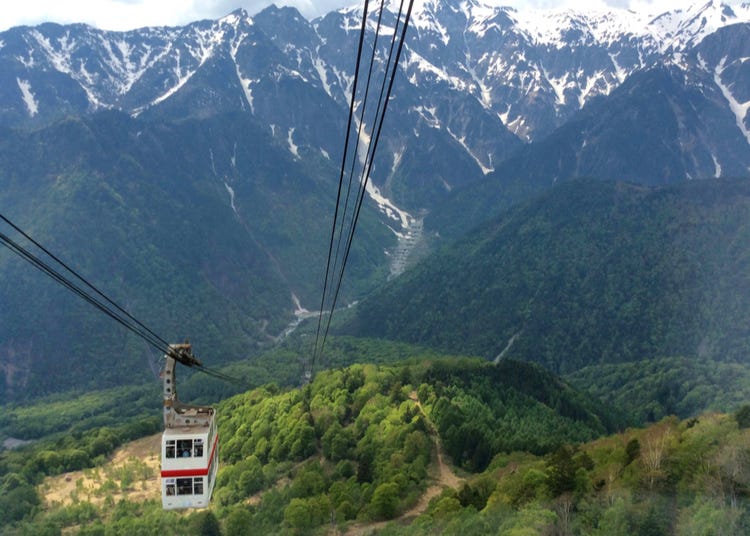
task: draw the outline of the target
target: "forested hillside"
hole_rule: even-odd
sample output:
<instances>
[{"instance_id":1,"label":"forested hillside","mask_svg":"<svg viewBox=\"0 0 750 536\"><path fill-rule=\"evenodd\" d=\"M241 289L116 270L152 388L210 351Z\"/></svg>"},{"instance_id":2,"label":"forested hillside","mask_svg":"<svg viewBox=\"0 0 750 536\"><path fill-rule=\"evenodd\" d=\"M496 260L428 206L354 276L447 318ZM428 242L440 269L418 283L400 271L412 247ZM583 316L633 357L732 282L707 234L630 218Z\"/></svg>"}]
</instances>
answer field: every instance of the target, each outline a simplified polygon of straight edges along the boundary
<instances>
[{"instance_id":1,"label":"forested hillside","mask_svg":"<svg viewBox=\"0 0 750 536\"><path fill-rule=\"evenodd\" d=\"M497 453L525 450L544 455L566 444L590 440L612 430L618 422L600 406L535 365L509 361L497 366L479 359L414 360L397 366L360 365L319 373L311 385L285 392L271 385L236 396L218 405L222 465L214 494L215 512L228 521L241 515L246 529L256 533L272 533L280 528L305 530L329 523L332 515L337 524L390 519L414 505L425 491L437 447L450 463L469 472L483 471ZM153 529L152 522L163 526L173 513L153 513L154 504L146 505L151 514L140 519L132 516L144 507L120 505L122 519L113 524L109 514L92 506L78 505L78 513L33 516L33 506L41 501L33 488L44 476L86 468L93 461L100 464L122 438L131 438L138 425L134 423L126 428L94 431L60 437L54 444L40 444L5 453L2 458L3 486L8 493L4 521L11 524L25 518L36 526L73 524L83 507L88 523L106 523L106 535ZM140 426L141 433L148 433L154 424L144 421ZM85 488L78 491L79 502L84 504ZM245 502L255 505L252 510L242 510Z\"/></svg>"},{"instance_id":2,"label":"forested hillside","mask_svg":"<svg viewBox=\"0 0 750 536\"><path fill-rule=\"evenodd\" d=\"M198 21L181 26L110 32L82 24L25 26L2 31L0 52L0 209L171 342L185 340L214 349L219 363L252 358L279 339L298 313L318 307L342 149L346 144L348 102L354 102L364 138L372 140L374 121L363 109L367 87L352 88L362 10L348 7L308 22L294 8L270 6L255 15L240 9L219 19ZM747 176L750 155L745 129L749 8L704 2L657 17L620 9L601 15L543 10L528 14L490 2L454 1L417 4L397 69L386 67L387 39L375 40L378 12L370 10L363 37L376 58L371 74L396 73L388 114L341 291L340 305L360 300L447 238L463 236L476 245L488 237L472 237L474 227L562 181L583 177L673 185L693 179ZM515 260L498 258L494 249L482 264L468 266L473 253L467 249L433 268L438 276L456 264L471 278L467 285L438 277L451 299L432 294L433 279L361 318L378 321L368 333L360 322L355 332L435 344L454 352L497 356L504 349L563 373L592 362L700 354L735 359L742 351L746 332L722 321L742 316L741 305L726 302L727 289L744 284L726 274L747 272L733 255L744 248L741 237L730 253L653 232L631 239L641 218L646 232L672 218L667 207L659 215L633 211L621 221L603 206L576 220L590 230L622 223L626 228L601 231L621 249L610 252L603 241L575 250L591 237L562 234L567 227L557 217L572 208L560 202L544 225L560 234L524 236L538 251L508 246L506 235L495 245L519 253ZM143 345L45 281L8 253L0 261L0 404L76 388L102 389L149 378L154 359ZM725 209L727 218L703 236L711 243L732 244L732 206L701 207L695 202L694 218ZM684 290L693 273L724 286L713 291ZM626 276L620 284L582 275L602 271L589 252L613 268L606 277ZM693 247L717 265L681 258L677 246ZM657 266L635 262L638 253L657 257L663 250L674 258ZM523 281L494 284L498 267ZM576 253L572 259L555 259L555 242ZM390 32L399 16L385 5L382 14ZM582 294L576 306L566 297L569 292ZM491 284L481 296L473 283ZM628 334L647 328L635 343ZM666 273L672 259L682 271ZM549 250L549 267L537 262ZM575 207L578 197L560 195ZM642 293L623 299L636 286ZM554 317L541 319L543 307Z\"/></svg>"},{"instance_id":3,"label":"forested hillside","mask_svg":"<svg viewBox=\"0 0 750 536\"><path fill-rule=\"evenodd\" d=\"M688 418L707 411L730 411L750 401L750 367L744 362L727 362L696 359L692 357L671 357L637 361L625 363L589 366L565 376L572 385L608 403L630 418L633 422L642 423L654 422L671 415Z\"/></svg>"},{"instance_id":4,"label":"forested hillside","mask_svg":"<svg viewBox=\"0 0 750 536\"><path fill-rule=\"evenodd\" d=\"M321 373L306 387L284 391L271 384L233 397L219 405L222 460L211 509L181 513L162 510L158 494L158 435L111 455L118 441L152 432L147 420L139 426L80 434L1 455L0 507L3 534L163 535L326 534L504 534L702 534L711 529L721 534L740 534L750 527L750 457L747 450L750 405L730 414L706 414L684 421L670 417L643 429L630 429L608 437L616 420L592 399L578 393L535 365L507 360L498 365L467 358L410 361L393 366L357 365ZM87 455L97 453L96 469L88 469Z\"/></svg>"},{"instance_id":5,"label":"forested hillside","mask_svg":"<svg viewBox=\"0 0 750 536\"><path fill-rule=\"evenodd\" d=\"M750 337L750 303L744 298L750 294L750 184L746 181L698 181L672 187L654 188L601 181L583 180L562 184L519 207L512 209L461 242L451 244L410 272L377 291L357 308L356 315L341 331L424 344L447 351L482 355L491 359L506 357L535 361L558 373L569 373L591 365L619 363L670 356L726 361L744 360Z\"/></svg>"},{"instance_id":6,"label":"forested hillside","mask_svg":"<svg viewBox=\"0 0 750 536\"><path fill-rule=\"evenodd\" d=\"M746 534L750 529L750 457L748 453L750 407L745 407L735 415L709 414L683 421L670 417L643 429L630 429L626 432L577 446L565 446L548 455L539 457L521 453L497 456L486 472L469 478L459 489L447 489L429 504L429 509L406 526L392 525L377 533L390 536L405 535L526 534L589 534L599 536L723 534L728 535Z\"/></svg>"}]
</instances>

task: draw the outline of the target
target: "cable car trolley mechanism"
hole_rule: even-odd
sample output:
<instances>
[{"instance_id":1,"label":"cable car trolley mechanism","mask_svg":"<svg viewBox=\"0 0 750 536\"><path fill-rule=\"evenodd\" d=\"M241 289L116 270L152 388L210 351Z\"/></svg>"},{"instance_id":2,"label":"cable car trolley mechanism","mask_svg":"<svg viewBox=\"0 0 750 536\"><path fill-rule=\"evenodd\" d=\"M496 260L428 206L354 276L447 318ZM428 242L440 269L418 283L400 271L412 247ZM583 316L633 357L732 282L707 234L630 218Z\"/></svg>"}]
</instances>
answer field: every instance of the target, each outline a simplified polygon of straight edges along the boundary
<instances>
[{"instance_id":1,"label":"cable car trolley mechanism","mask_svg":"<svg viewBox=\"0 0 750 536\"><path fill-rule=\"evenodd\" d=\"M213 490L218 464L218 439L214 408L184 404L178 400L175 382L175 367L177 362L190 367L194 366L201 367L201 363L192 353L190 343L171 344L165 358L165 367L161 374L163 386L163 406L164 428L161 444L161 474L162 504L164 509L202 508L208 506Z\"/></svg>"}]
</instances>

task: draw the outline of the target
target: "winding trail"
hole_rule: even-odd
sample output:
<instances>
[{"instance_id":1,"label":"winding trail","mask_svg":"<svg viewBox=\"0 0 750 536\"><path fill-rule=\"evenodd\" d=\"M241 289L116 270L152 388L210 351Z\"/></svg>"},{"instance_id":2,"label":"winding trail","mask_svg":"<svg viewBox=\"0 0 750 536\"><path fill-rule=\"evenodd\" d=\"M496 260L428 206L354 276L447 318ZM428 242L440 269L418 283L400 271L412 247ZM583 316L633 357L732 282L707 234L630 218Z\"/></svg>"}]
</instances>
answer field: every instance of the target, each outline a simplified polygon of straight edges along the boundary
<instances>
[{"instance_id":1,"label":"winding trail","mask_svg":"<svg viewBox=\"0 0 750 536\"><path fill-rule=\"evenodd\" d=\"M464 483L465 479L457 475L449 464L444 461L444 451L436 427L423 410L415 390L410 395L410 399L414 402L428 425L435 445L437 473L432 484L427 489L416 504L398 517L391 520L369 523L359 523L349 526L345 531L335 530L329 531L328 535L357 536L363 536L372 535L392 522L403 523L415 518L425 512L431 500L440 494L446 488L452 488L456 489Z\"/></svg>"},{"instance_id":2,"label":"winding trail","mask_svg":"<svg viewBox=\"0 0 750 536\"><path fill-rule=\"evenodd\" d=\"M445 487L457 488L464 483L465 479L456 475L451 466L444 462L444 450L437 430L434 424L425 413L415 391L410 394L410 399L412 399L427 423L431 431L436 448L437 456L437 462L439 471L437 481L427 491L425 495L429 494L431 490L438 487L438 494Z\"/></svg>"}]
</instances>

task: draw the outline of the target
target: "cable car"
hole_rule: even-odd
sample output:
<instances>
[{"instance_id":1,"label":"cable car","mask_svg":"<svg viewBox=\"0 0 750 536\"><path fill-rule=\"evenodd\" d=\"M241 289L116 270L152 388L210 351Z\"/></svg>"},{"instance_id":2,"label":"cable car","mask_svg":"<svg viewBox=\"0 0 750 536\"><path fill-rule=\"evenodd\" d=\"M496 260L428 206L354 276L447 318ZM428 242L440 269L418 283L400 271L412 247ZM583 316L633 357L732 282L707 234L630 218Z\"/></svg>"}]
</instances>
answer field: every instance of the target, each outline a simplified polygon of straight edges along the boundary
<instances>
[{"instance_id":1,"label":"cable car","mask_svg":"<svg viewBox=\"0 0 750 536\"><path fill-rule=\"evenodd\" d=\"M211 407L187 405L179 401L176 390L175 379L175 366L177 361L188 366L202 365L192 354L190 343L169 345L170 352L165 355L165 367L162 374L164 405L163 409L164 423L161 445L161 474L162 504L164 509L204 508L208 506L213 491L218 464L218 435L216 427L215 410Z\"/></svg>"}]
</instances>

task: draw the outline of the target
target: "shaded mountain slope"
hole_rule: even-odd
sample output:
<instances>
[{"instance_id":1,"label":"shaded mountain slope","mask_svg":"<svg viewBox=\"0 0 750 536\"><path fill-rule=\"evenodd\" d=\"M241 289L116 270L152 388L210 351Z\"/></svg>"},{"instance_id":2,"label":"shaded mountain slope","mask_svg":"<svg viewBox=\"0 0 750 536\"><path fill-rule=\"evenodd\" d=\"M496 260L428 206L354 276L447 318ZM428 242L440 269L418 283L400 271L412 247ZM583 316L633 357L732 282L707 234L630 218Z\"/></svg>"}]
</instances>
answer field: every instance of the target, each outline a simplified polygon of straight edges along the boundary
<instances>
[{"instance_id":1,"label":"shaded mountain slope","mask_svg":"<svg viewBox=\"0 0 750 536\"><path fill-rule=\"evenodd\" d=\"M333 212L327 177L336 176L322 157L316 166L302 166L248 118L238 116L176 122L145 122L111 111L85 119L70 118L45 129L29 133L7 132L0 139L0 203L4 213L169 341L189 338L210 353L213 363L248 357L257 347L269 344L282 332L301 303L313 306L318 295L329 226L324 215ZM151 374L147 349L108 318L45 278L3 249L0 280L2 331L0 335L4 396L12 397L88 385L102 387L119 383L138 361L140 380ZM360 243L352 252L348 284L341 298L348 299L367 278L385 277L385 260ZM362 218L361 229L369 244L389 245L393 239L368 208Z\"/></svg>"},{"instance_id":2,"label":"shaded mountain slope","mask_svg":"<svg viewBox=\"0 0 750 536\"><path fill-rule=\"evenodd\" d=\"M496 219L463 242L453 244L373 295L359 306L356 317L343 331L420 343L455 352L484 355L489 358L512 357L536 361L555 371L567 373L597 363L613 363L671 355L744 361L750 334L746 321L748 314L750 243L750 183L743 181L699 181L666 188L652 188L592 180L567 182Z\"/></svg>"}]
</instances>

